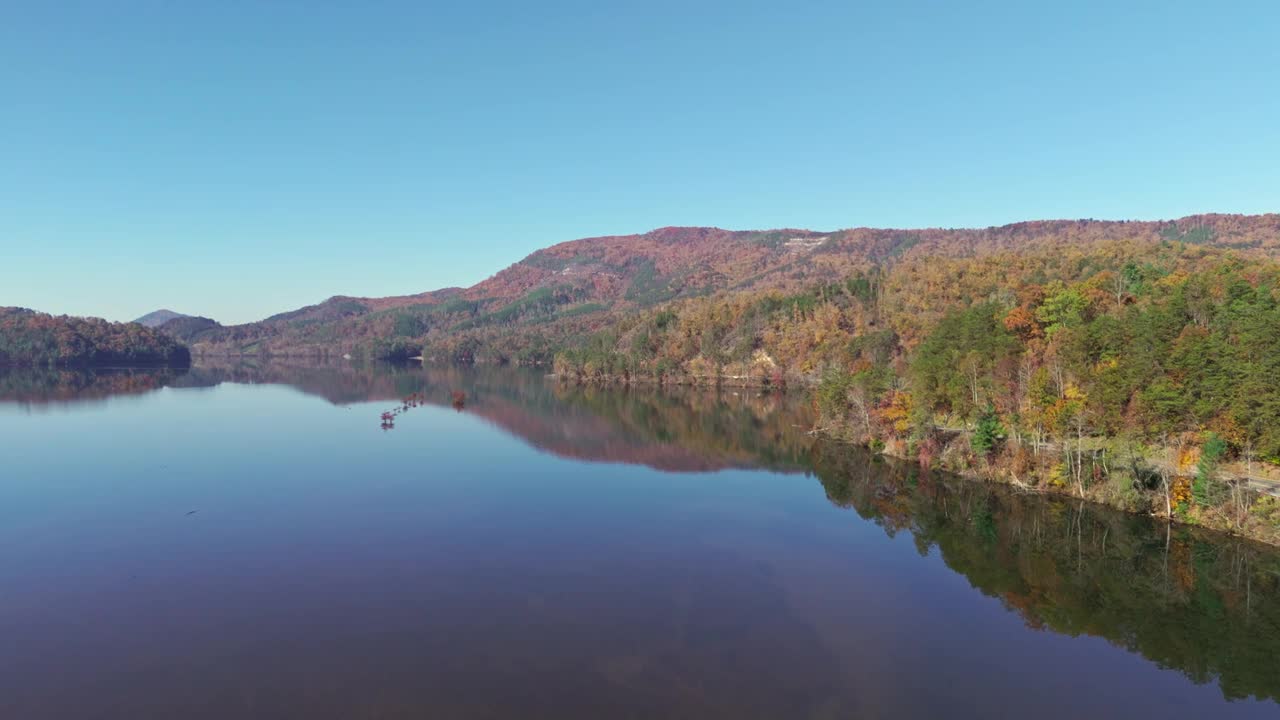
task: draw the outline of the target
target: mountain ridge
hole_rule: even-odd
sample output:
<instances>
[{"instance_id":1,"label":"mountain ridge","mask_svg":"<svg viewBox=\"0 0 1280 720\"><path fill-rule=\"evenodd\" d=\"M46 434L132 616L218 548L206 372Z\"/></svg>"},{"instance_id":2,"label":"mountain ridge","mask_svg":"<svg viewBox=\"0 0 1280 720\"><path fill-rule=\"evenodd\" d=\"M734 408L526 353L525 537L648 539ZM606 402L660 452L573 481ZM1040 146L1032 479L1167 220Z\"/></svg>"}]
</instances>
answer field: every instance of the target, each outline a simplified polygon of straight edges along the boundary
<instances>
[{"instance_id":1,"label":"mountain ridge","mask_svg":"<svg viewBox=\"0 0 1280 720\"><path fill-rule=\"evenodd\" d=\"M600 329L611 313L632 311L680 299L749 289L786 291L924 257L969 257L1124 243L1153 247L1163 242L1198 245L1267 258L1280 258L1280 214L1246 215L1207 213L1160 221L1034 220L984 228L940 228L894 229L859 227L825 232L805 229L736 230L699 226L666 226L643 233L598 236L560 242L535 251L469 288L452 287L408 295L376 297L337 295L315 304L242 325L209 327L188 337L198 355L316 355L359 353L391 357L413 355L424 346L443 343L442 355L469 361L504 332L539 327L539 335L560 338ZM536 357L511 357L504 350L497 359L547 361L546 352L536 351Z\"/></svg>"}]
</instances>

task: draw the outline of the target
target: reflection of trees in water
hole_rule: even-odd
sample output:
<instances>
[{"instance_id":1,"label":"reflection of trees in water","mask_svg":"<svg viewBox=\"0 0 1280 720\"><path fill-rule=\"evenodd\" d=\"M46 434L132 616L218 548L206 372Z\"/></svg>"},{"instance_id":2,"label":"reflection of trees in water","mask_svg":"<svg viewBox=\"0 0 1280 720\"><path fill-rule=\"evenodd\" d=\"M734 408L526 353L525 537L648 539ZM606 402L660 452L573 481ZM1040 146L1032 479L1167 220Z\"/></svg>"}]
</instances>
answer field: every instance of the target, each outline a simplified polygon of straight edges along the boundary
<instances>
[{"instance_id":1,"label":"reflection of trees in water","mask_svg":"<svg viewBox=\"0 0 1280 720\"><path fill-rule=\"evenodd\" d=\"M1022 616L1030 627L1073 635L1097 635L1201 683L1216 681L1227 698L1257 697L1280 700L1280 553L1269 547L1069 500L1019 494L1001 486L922 472L913 465L884 461L846 447L818 446L813 453L814 466L830 500L883 527L887 535L910 531L921 554L936 549L949 568L965 576L973 586Z\"/></svg>"},{"instance_id":2,"label":"reflection of trees in water","mask_svg":"<svg viewBox=\"0 0 1280 720\"><path fill-rule=\"evenodd\" d=\"M140 394L166 387L181 389L213 387L225 383L286 385L337 404L343 404L401 397L423 383L421 368L386 366L356 367L349 365L302 365L273 362L264 364L242 363L204 364L186 369L140 368L42 369L0 369L0 402L47 403L76 403L123 395Z\"/></svg>"},{"instance_id":3,"label":"reflection of trees in water","mask_svg":"<svg viewBox=\"0 0 1280 720\"><path fill-rule=\"evenodd\" d=\"M0 401L32 405L88 402L106 399L115 396L140 395L174 384L187 373L186 369L153 368L139 369L108 368L74 369L25 368L19 369L0 369Z\"/></svg>"},{"instance_id":4,"label":"reflection of trees in water","mask_svg":"<svg viewBox=\"0 0 1280 720\"><path fill-rule=\"evenodd\" d=\"M607 389L559 384L536 372L496 368L426 368L421 371L425 381L423 393L429 402L445 404L455 390L465 393L467 410L544 451L585 460L634 463L669 471L706 471L734 467L765 467L794 471L803 469L811 439L805 433L812 424L808 401L801 396L712 390Z\"/></svg>"},{"instance_id":5,"label":"reflection of trees in water","mask_svg":"<svg viewBox=\"0 0 1280 720\"><path fill-rule=\"evenodd\" d=\"M703 471L733 467L747 468L760 467L789 471L803 470L811 438L806 434L812 423L807 402L798 396L684 388L673 391L639 388L610 390L596 387L553 384L554 401L565 424L573 426L574 433L561 433L568 442L541 445L562 454L598 459L638 462L665 470ZM585 436L593 442L581 442Z\"/></svg>"},{"instance_id":6,"label":"reflection of trees in water","mask_svg":"<svg viewBox=\"0 0 1280 720\"><path fill-rule=\"evenodd\" d=\"M549 453L588 460L637 463L664 470L703 471L734 467L766 467L785 470L802 470L811 440L805 433L812 423L808 401L800 396L685 388L672 391L653 389L608 390L560 385L536 371L509 368L400 365L302 364L275 361L264 363L243 362L203 363L186 371L158 370L98 371L14 371L0 377L0 401L22 398L29 402L73 402L169 387L181 389L214 386L224 383L285 385L336 404L382 401L422 403L465 410Z\"/></svg>"},{"instance_id":7,"label":"reflection of trees in water","mask_svg":"<svg viewBox=\"0 0 1280 720\"><path fill-rule=\"evenodd\" d=\"M325 363L304 363L273 361L261 363L239 362L218 363L202 361L200 365L192 368L190 376L203 384L237 383L242 384L271 384L289 386L306 394L322 398L333 404L342 405L371 401L399 399L413 392L420 383L420 369L407 366L385 365L356 366L345 362Z\"/></svg>"},{"instance_id":8,"label":"reflection of trees in water","mask_svg":"<svg viewBox=\"0 0 1280 720\"><path fill-rule=\"evenodd\" d=\"M1280 699L1280 550L1064 499L1019 494L1006 487L920 471L917 466L884 460L852 447L817 441L805 431L812 425L811 407L804 396L692 389L656 390L564 386L533 372L491 367L295 366L275 364L204 366L186 372L170 370L11 371L0 374L0 399L36 403L67 402L146 392L161 387L204 387L226 382L284 384L335 403L398 400L416 392L424 403L451 408L455 392L465 393L466 410L546 451L580 459L643 464L663 470L707 470L742 466L815 471L830 501L882 527L888 535L910 532L921 554L936 550L948 567L1025 619L1029 626L1072 635L1096 635L1200 682L1218 682L1225 696Z\"/></svg>"}]
</instances>

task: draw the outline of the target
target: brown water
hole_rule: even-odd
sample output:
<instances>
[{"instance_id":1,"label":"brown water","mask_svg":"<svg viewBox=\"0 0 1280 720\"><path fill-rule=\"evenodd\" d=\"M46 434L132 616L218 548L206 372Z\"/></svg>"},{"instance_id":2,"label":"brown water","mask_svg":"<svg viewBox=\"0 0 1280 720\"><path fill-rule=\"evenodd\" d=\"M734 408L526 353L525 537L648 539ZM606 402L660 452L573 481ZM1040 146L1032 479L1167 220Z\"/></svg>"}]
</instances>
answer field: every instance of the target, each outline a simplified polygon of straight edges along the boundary
<instances>
[{"instance_id":1,"label":"brown water","mask_svg":"<svg viewBox=\"0 0 1280 720\"><path fill-rule=\"evenodd\" d=\"M0 718L940 717L1280 717L1280 554L1271 549L1070 502L1025 496L876 459L811 437L804 398L735 393L606 391L567 389L521 372L233 366L184 372L7 373L0 378ZM404 410L398 399L419 392L426 404ZM394 429L381 429L380 414L395 408ZM463 409L451 408L453 390L466 392Z\"/></svg>"}]
</instances>

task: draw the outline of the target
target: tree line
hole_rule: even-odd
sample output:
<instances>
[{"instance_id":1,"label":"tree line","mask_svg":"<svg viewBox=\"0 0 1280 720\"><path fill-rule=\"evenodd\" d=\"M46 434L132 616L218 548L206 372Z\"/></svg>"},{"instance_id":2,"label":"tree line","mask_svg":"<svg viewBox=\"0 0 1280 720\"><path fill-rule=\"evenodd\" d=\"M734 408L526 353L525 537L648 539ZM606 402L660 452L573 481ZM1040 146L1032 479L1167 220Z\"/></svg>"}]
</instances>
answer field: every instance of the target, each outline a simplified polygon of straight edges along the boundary
<instances>
[{"instance_id":1,"label":"tree line","mask_svg":"<svg viewBox=\"0 0 1280 720\"><path fill-rule=\"evenodd\" d=\"M0 308L0 367L51 367L106 365L111 364L185 366L190 363L190 354L187 348L171 337L136 323L113 323L101 319L51 315L20 308Z\"/></svg>"},{"instance_id":2,"label":"tree line","mask_svg":"<svg viewBox=\"0 0 1280 720\"><path fill-rule=\"evenodd\" d=\"M823 432L929 465L1001 478L1031 490L1050 490L1275 540L1280 538L1280 505L1275 497L1258 493L1280 465L1280 264L1239 258L1233 252L1167 240L1150 244L1118 242L1070 252L1012 252L979 257L931 258L868 268L797 294L737 292L675 303L628 318L557 353L555 373L580 382L732 383L765 386L812 386Z\"/></svg>"}]
</instances>

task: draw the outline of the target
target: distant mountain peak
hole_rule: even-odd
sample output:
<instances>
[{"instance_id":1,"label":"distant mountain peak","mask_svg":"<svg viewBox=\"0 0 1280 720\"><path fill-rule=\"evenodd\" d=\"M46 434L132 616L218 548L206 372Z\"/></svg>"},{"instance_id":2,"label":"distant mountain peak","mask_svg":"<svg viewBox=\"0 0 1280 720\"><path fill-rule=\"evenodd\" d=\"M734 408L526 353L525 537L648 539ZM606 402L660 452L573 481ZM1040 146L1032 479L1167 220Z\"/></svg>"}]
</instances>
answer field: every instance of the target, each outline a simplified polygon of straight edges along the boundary
<instances>
[{"instance_id":1,"label":"distant mountain peak","mask_svg":"<svg viewBox=\"0 0 1280 720\"><path fill-rule=\"evenodd\" d=\"M159 309L137 318L134 322L150 328L158 327L171 320L191 316L166 309Z\"/></svg>"}]
</instances>

